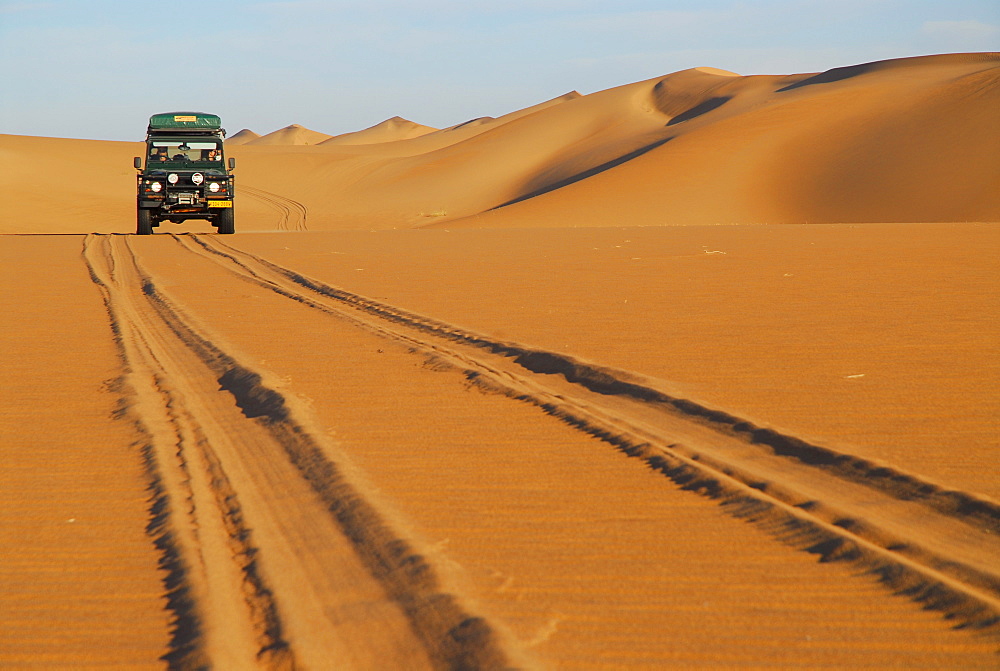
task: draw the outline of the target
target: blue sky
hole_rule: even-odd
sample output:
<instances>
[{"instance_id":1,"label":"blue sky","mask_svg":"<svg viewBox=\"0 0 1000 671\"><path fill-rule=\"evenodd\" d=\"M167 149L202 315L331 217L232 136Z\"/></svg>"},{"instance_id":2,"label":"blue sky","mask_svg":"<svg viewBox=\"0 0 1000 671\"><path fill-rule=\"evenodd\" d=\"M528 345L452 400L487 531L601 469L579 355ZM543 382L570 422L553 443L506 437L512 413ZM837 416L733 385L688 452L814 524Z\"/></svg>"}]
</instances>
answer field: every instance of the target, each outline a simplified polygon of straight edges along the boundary
<instances>
[{"instance_id":1,"label":"blue sky","mask_svg":"<svg viewBox=\"0 0 1000 671\"><path fill-rule=\"evenodd\" d=\"M359 130L396 115L439 128L480 116L496 116L575 90L588 93L697 66L717 67L744 74L780 74L817 71L880 59L947 52L1000 51L1000 3L996 0L659 0L421 0L242 2L236 0L170 1L57 0L46 2L0 0L0 133L120 140L141 140L150 113L190 109L218 113L231 133L246 127L263 134L295 122L329 134Z\"/></svg>"}]
</instances>

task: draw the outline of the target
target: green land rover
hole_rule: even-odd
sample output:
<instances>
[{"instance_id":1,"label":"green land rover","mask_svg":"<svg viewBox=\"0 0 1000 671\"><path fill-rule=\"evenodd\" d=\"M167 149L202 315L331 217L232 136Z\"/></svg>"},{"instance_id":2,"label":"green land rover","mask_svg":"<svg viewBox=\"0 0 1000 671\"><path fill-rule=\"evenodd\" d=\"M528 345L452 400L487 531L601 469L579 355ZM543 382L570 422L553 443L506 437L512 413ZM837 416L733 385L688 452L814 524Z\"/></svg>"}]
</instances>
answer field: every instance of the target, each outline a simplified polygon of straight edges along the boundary
<instances>
[{"instance_id":1,"label":"green land rover","mask_svg":"<svg viewBox=\"0 0 1000 671\"><path fill-rule=\"evenodd\" d=\"M165 220L177 224L190 219L209 220L221 234L234 234L234 178L231 173L235 166L235 158L224 162L224 133L219 116L196 112L172 112L151 115L147 131L145 160L135 156L134 167L140 172L137 176L137 235L148 235Z\"/></svg>"}]
</instances>

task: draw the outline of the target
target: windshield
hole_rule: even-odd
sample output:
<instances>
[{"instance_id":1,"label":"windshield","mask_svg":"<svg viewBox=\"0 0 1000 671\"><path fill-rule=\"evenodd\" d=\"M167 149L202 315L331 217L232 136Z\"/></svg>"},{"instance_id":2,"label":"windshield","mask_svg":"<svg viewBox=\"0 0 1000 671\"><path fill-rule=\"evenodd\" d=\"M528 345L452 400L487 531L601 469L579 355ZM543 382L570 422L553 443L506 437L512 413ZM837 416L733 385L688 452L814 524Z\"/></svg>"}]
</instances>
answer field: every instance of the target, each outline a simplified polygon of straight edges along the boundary
<instances>
[{"instance_id":1,"label":"windshield","mask_svg":"<svg viewBox=\"0 0 1000 671\"><path fill-rule=\"evenodd\" d=\"M159 139L148 142L147 167L154 167L159 164L175 167L179 165L187 165L203 167L215 167L222 168L222 148L221 141L209 140L196 141L179 139Z\"/></svg>"}]
</instances>

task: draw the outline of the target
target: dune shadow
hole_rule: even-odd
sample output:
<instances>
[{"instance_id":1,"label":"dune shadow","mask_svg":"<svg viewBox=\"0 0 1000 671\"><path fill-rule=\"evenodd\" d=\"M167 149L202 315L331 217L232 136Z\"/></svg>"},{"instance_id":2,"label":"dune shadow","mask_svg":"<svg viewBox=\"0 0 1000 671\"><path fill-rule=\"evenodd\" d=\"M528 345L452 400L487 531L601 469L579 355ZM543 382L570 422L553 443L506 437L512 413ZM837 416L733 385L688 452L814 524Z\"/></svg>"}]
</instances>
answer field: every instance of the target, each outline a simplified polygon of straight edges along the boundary
<instances>
[{"instance_id":1,"label":"dune shadow","mask_svg":"<svg viewBox=\"0 0 1000 671\"><path fill-rule=\"evenodd\" d=\"M471 125L486 123L486 122L494 120L494 117L484 116L486 117L479 117L471 119L448 128L442 130L453 131Z\"/></svg>"},{"instance_id":2,"label":"dune shadow","mask_svg":"<svg viewBox=\"0 0 1000 671\"><path fill-rule=\"evenodd\" d=\"M872 70L878 63L866 63L862 64L842 67L832 69L807 78L779 89L775 92L782 92L817 84L831 83L847 79L864 74Z\"/></svg>"},{"instance_id":3,"label":"dune shadow","mask_svg":"<svg viewBox=\"0 0 1000 671\"><path fill-rule=\"evenodd\" d=\"M732 96L717 96L704 101L684 112L672 118L667 124L667 127L693 119L716 109L732 99Z\"/></svg>"},{"instance_id":4,"label":"dune shadow","mask_svg":"<svg viewBox=\"0 0 1000 671\"><path fill-rule=\"evenodd\" d=\"M581 172L551 183L489 209L490 210L497 210L510 205L536 197L588 178L634 159L660 146L673 139L672 136L658 140L612 160Z\"/></svg>"}]
</instances>

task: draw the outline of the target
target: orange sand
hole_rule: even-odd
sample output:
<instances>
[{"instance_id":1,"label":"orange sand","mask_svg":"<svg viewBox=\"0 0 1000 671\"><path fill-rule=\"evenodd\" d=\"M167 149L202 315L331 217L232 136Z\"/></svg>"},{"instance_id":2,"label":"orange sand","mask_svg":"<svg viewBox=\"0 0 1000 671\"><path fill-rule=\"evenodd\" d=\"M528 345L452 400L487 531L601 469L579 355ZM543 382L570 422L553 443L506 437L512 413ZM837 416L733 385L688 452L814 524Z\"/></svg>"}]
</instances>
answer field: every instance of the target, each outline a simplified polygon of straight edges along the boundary
<instances>
[{"instance_id":1,"label":"orange sand","mask_svg":"<svg viewBox=\"0 0 1000 671\"><path fill-rule=\"evenodd\" d=\"M64 668L72 666L162 668L158 660L169 644L167 602L157 566L158 553L145 532L150 517L141 446L126 420L114 420L120 404L115 381L121 373L102 304L79 261L80 237L6 237L1 245L0 354L0 443L3 447L0 492L0 666Z\"/></svg>"},{"instance_id":2,"label":"orange sand","mask_svg":"<svg viewBox=\"0 0 1000 671\"><path fill-rule=\"evenodd\" d=\"M0 301L3 305L0 501L0 666L228 666L373 668L804 668L990 668L996 664L1000 607L999 401L1000 175L1000 55L960 54L880 62L814 74L748 77L704 67L584 96L572 93L496 119L486 117L439 130L397 117L336 138L294 124L264 136L245 130L228 140L237 162L237 236L165 235L212 232L208 224L163 225L152 238L103 234L134 231L134 143L0 136ZM37 178L55 166L83 179L56 184Z\"/></svg>"}]
</instances>

